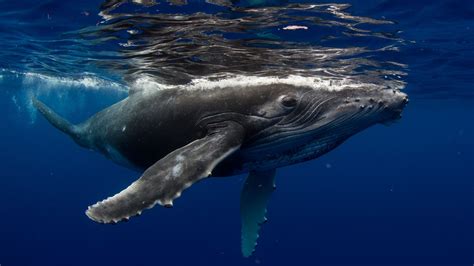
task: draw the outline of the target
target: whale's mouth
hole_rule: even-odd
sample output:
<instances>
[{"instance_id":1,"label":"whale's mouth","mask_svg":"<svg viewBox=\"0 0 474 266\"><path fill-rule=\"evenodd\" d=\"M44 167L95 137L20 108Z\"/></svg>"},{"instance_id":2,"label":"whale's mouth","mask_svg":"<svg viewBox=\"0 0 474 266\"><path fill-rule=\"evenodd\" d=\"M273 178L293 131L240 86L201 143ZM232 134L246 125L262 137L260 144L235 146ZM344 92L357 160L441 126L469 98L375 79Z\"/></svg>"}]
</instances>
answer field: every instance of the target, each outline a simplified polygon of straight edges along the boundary
<instances>
[{"instance_id":1,"label":"whale's mouth","mask_svg":"<svg viewBox=\"0 0 474 266\"><path fill-rule=\"evenodd\" d=\"M399 121L402 117L402 113L404 109L409 102L409 100L408 95L404 93L397 90L393 90L391 94L392 94L392 96L389 100L387 105L383 108L385 108L384 112L386 113L385 121L379 122L384 125L391 125Z\"/></svg>"}]
</instances>

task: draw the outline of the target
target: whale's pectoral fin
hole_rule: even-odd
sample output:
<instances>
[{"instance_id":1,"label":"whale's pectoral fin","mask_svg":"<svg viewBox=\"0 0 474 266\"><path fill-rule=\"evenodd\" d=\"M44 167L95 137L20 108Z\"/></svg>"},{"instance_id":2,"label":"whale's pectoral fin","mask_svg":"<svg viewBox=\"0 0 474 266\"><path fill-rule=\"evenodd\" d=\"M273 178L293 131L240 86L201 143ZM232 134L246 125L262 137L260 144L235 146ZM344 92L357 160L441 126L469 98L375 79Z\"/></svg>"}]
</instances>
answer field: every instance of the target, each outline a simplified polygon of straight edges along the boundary
<instances>
[{"instance_id":1,"label":"whale's pectoral fin","mask_svg":"<svg viewBox=\"0 0 474 266\"><path fill-rule=\"evenodd\" d=\"M240 209L241 213L242 230L241 235L242 240L241 247L243 256L247 257L251 256L255 249L259 235L258 233L261 225L266 221L266 207L270 197L275 187L275 169L263 172L251 172L247 178L241 194L241 205Z\"/></svg>"},{"instance_id":2,"label":"whale's pectoral fin","mask_svg":"<svg viewBox=\"0 0 474 266\"><path fill-rule=\"evenodd\" d=\"M87 216L95 221L105 223L114 223L128 218L141 213L143 209L151 208L157 203L164 206L172 206L173 200L181 195L182 191L201 179L209 176L216 165L222 160L239 148L244 137L244 129L240 124L233 122L223 122L212 124L206 137L194 141L187 145L172 152L157 162L145 171L141 177L127 188L114 196L92 206L86 211Z\"/></svg>"}]
</instances>

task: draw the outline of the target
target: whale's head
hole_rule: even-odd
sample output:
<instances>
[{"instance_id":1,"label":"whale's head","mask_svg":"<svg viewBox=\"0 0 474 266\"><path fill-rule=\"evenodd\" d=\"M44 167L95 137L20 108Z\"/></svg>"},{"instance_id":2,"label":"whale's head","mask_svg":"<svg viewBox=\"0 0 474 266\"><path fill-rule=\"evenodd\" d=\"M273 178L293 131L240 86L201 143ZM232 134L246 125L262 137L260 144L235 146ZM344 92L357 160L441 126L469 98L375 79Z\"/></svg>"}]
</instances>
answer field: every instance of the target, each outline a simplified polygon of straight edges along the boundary
<instances>
[{"instance_id":1,"label":"whale's head","mask_svg":"<svg viewBox=\"0 0 474 266\"><path fill-rule=\"evenodd\" d=\"M332 90L308 88L288 87L279 91L280 95L276 99L277 103L286 111L279 122L257 133L249 142L247 155L256 159L260 158L266 161L264 168L285 165L313 159L331 150L355 134L373 125L381 123L385 124L399 119L404 108L408 101L407 95L397 90L366 88L351 88L336 90Z\"/></svg>"},{"instance_id":2,"label":"whale's head","mask_svg":"<svg viewBox=\"0 0 474 266\"><path fill-rule=\"evenodd\" d=\"M319 90L315 89L303 91L299 90L295 90L282 97L280 101L289 108L294 110L284 117L279 123L275 125L275 129L283 129L280 131L297 137L301 134L304 136L309 135L313 138L345 136L349 137L354 134L371 126L380 123L385 124L401 118L401 114L408 101L408 96L404 93L398 90L393 90L370 88L350 88L338 90Z\"/></svg>"}]
</instances>

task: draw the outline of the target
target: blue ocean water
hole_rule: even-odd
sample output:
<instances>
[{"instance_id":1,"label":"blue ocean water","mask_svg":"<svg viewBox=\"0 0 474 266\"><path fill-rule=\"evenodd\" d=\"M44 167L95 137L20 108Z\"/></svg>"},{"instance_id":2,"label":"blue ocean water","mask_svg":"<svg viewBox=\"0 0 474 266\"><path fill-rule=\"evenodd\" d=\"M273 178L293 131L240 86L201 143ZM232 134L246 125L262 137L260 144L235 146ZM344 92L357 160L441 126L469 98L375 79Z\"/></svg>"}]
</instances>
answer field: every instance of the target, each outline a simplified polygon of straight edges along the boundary
<instances>
[{"instance_id":1,"label":"blue ocean water","mask_svg":"<svg viewBox=\"0 0 474 266\"><path fill-rule=\"evenodd\" d=\"M150 1L105 1L23 1L0 1L0 104L2 129L0 133L2 172L0 179L0 265L365 265L472 265L474 261L473 223L474 115L473 73L474 5L471 1L392 1L388 0L352 1L299 1L305 5L318 5L309 11L291 6L297 1L234 1L230 4L211 4L196 0L181 5ZM326 80L346 80L379 86L402 88L411 98L401 120L389 126L378 125L356 135L335 150L313 161L278 169L277 188L269 204L268 221L263 227L256 254L244 259L240 252L239 196L244 176L210 179L192 186L170 209L156 207L140 217L117 225L97 225L84 215L85 208L92 203L120 190L132 182L140 174L114 164L98 154L81 148L41 117L31 105L31 97L38 97L73 122L78 122L127 96L127 91L131 86L165 84L184 84L190 80L215 73L266 76L284 72L319 76ZM177 14L188 19L193 31L184 31L181 17L161 17L161 14ZM283 26L304 24L308 30L284 31ZM200 25L215 18L214 33ZM217 43L222 50L206 49ZM233 53L246 47L248 54ZM173 42L180 33L184 36L180 42ZM249 23L232 24L239 18ZM119 2L124 2L113 10L107 9ZM225 60L215 54L229 55ZM258 10L257 16L247 10ZM234 69L240 63L246 67Z\"/></svg>"}]
</instances>

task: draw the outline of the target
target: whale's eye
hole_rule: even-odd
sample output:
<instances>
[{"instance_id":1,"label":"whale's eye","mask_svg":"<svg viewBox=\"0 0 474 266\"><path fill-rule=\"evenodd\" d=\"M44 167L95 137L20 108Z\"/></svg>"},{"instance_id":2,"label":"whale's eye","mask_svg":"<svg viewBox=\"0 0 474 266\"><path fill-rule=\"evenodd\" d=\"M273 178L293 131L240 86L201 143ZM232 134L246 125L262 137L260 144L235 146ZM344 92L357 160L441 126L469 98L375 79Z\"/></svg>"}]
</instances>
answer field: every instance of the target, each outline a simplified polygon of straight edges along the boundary
<instances>
[{"instance_id":1,"label":"whale's eye","mask_svg":"<svg viewBox=\"0 0 474 266\"><path fill-rule=\"evenodd\" d=\"M297 101L296 97L288 95L287 95L280 97L280 101L283 106L287 108L292 108L296 106L297 105Z\"/></svg>"}]
</instances>

